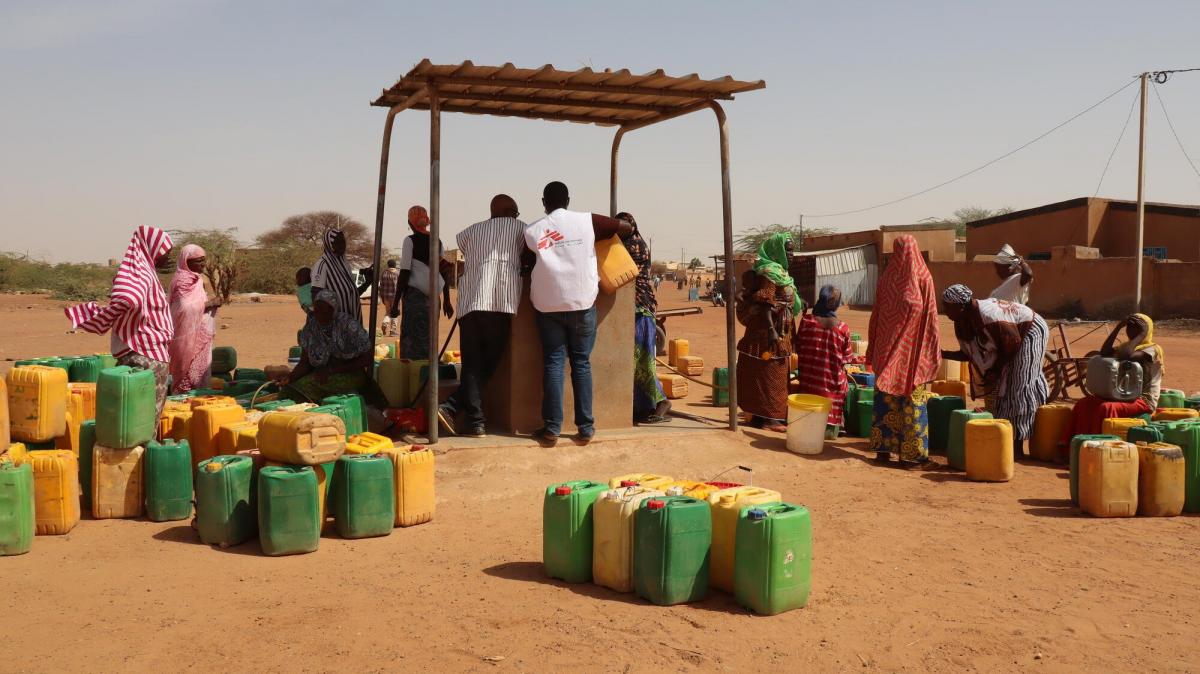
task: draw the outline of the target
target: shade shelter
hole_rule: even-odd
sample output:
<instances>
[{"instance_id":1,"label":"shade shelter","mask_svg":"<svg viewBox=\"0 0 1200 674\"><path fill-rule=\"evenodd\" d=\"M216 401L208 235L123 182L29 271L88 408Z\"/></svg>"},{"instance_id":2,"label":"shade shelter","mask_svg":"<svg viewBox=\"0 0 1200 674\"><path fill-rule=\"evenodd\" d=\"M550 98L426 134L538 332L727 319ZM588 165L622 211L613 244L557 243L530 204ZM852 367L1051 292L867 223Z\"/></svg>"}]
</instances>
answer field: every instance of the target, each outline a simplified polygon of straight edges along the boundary
<instances>
[{"instance_id":1,"label":"shade shelter","mask_svg":"<svg viewBox=\"0 0 1200 674\"><path fill-rule=\"evenodd\" d=\"M440 116L443 111L617 127L610 156L610 216L617 213L619 146L625 133L708 108L716 115L719 138L725 260L732 260L733 249L728 127L721 101L733 99L735 94L765 88L765 81L740 81L727 76L707 81L694 74L681 77L667 76L661 69L637 76L626 70L596 72L589 67L567 72L548 65L533 69L517 68L509 62L501 66L478 66L467 60L459 64L438 65L424 59L392 86L384 90L371 105L388 108L381 153L375 232L374 265L377 270L381 255L388 164L394 118L398 113L411 109L430 111L430 249L429 260L439 259L440 221ZM726 305L727 355L730 367L729 428L737 429L737 397L734 306L732 300ZM437 367L430 367L426 390L430 442L438 441L437 408L438 382ZM439 347L440 296L435 292L430 295L429 319L430 355L436 354ZM369 328L374 341L377 316L377 288L373 286ZM733 297L731 261L726 264L726 297ZM437 265L430 265L430 288L437 288Z\"/></svg>"}]
</instances>

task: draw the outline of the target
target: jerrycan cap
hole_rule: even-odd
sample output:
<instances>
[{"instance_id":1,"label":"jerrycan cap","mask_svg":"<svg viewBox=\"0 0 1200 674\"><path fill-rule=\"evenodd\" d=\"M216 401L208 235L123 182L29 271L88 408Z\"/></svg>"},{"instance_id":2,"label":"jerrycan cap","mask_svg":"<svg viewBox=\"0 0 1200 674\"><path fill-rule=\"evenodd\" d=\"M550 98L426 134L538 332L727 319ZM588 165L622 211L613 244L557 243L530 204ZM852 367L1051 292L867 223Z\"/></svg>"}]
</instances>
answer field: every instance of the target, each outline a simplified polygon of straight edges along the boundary
<instances>
[{"instance_id":1,"label":"jerrycan cap","mask_svg":"<svg viewBox=\"0 0 1200 674\"><path fill-rule=\"evenodd\" d=\"M560 485L555 488L554 494L557 496L563 496L570 495L573 491L571 487L567 485Z\"/></svg>"},{"instance_id":2,"label":"jerrycan cap","mask_svg":"<svg viewBox=\"0 0 1200 674\"><path fill-rule=\"evenodd\" d=\"M665 501L658 499L652 499L647 502L647 509L652 510L657 510L665 508Z\"/></svg>"},{"instance_id":3,"label":"jerrycan cap","mask_svg":"<svg viewBox=\"0 0 1200 674\"><path fill-rule=\"evenodd\" d=\"M668 496L681 496L685 493L683 487L679 486L674 486L669 488L666 492Z\"/></svg>"},{"instance_id":4,"label":"jerrycan cap","mask_svg":"<svg viewBox=\"0 0 1200 674\"><path fill-rule=\"evenodd\" d=\"M619 486L624 488L631 487L639 486L640 482L636 480L622 480Z\"/></svg>"},{"instance_id":5,"label":"jerrycan cap","mask_svg":"<svg viewBox=\"0 0 1200 674\"><path fill-rule=\"evenodd\" d=\"M758 508L755 508L748 511L747 515L750 520L755 521L763 520L767 517L767 513L763 510Z\"/></svg>"}]
</instances>

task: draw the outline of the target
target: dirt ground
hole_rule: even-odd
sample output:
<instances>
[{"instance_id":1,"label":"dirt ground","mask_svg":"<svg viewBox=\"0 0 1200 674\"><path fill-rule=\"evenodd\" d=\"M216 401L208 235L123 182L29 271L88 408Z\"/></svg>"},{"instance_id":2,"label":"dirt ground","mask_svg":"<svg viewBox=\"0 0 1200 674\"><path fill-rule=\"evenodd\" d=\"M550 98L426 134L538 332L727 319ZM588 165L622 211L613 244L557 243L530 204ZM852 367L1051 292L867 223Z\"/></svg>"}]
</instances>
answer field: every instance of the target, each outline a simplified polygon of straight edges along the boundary
<instances>
[{"instance_id":1,"label":"dirt ground","mask_svg":"<svg viewBox=\"0 0 1200 674\"><path fill-rule=\"evenodd\" d=\"M873 465L861 440L840 440L815 457L787 453L782 438L753 431L698 430L673 433L660 427L642 439L632 434L602 434L591 447L545 450L523 443L451 451L438 457L438 511L433 522L377 539L348 541L326 535L317 553L289 558L263 558L255 542L224 551L200 544L186 522L84 521L66 537L37 537L31 554L0 560L8 588L0 599L0 614L10 618L0 671L132 670L315 671L337 670L534 671L569 668L590 671L1200 671L1193 640L1200 623L1200 588L1193 565L1200 555L1200 517L1100 520L1082 517L1069 506L1064 468L1023 462L1009 484L976 484L953 472L909 472ZM694 605L663 608L589 585L568 585L543 578L540 562L541 491L552 482L648 470L684 478L706 478L737 464L753 467L755 481L812 510L815 535L813 590L808 607L776 617L753 617L722 592ZM0 356L5 370L17 358L108 350L106 338L69 333L59 303L32 296L0 296ZM241 362L255 366L283 362L301 315L290 298L265 298L260 302L240 301L222 310L219 343L237 346ZM1167 349L1167 386L1192 392L1200 388L1200 334L1165 329L1159 341ZM723 363L724 310L708 307L703 315L669 320L669 334L688 338L709 367ZM701 387L694 385L687 410L724 420ZM853 330L866 334L868 313L842 312ZM663 284L662 308L686 305L681 294ZM1098 347L1100 334L1078 344L1079 352Z\"/></svg>"}]
</instances>

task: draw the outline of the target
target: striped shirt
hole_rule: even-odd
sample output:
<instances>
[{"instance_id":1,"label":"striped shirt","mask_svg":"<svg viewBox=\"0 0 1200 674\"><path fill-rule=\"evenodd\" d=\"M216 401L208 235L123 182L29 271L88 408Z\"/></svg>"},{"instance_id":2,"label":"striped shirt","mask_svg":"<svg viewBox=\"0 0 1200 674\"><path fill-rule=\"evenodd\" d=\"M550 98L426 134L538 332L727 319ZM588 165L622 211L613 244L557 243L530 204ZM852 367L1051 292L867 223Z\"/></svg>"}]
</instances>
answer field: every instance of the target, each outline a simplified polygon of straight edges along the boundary
<instances>
[{"instance_id":1,"label":"striped shirt","mask_svg":"<svg viewBox=\"0 0 1200 674\"><path fill-rule=\"evenodd\" d=\"M485 311L512 314L516 313L521 299L522 283L520 275L521 255L525 248L524 230L526 225L517 218L500 217L483 221L470 226L457 235L456 241L465 258L464 275L460 282L458 294L458 314L463 316L473 311Z\"/></svg>"}]
</instances>

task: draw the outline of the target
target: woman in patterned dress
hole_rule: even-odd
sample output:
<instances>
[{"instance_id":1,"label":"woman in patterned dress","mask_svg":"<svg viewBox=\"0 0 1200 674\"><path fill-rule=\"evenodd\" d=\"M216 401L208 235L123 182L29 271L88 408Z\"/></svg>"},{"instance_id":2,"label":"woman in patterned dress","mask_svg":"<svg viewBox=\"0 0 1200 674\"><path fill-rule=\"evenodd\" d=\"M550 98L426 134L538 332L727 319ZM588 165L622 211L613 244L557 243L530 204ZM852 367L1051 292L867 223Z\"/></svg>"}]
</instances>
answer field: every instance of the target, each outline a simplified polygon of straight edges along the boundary
<instances>
[{"instance_id":1,"label":"woman in patterned dress","mask_svg":"<svg viewBox=\"0 0 1200 674\"><path fill-rule=\"evenodd\" d=\"M853 359L853 350L848 326L837 317L837 310L841 303L841 290L829 284L820 289L818 299L810 314L806 313L801 319L797 328L796 347L799 368L798 385L800 393L822 396L830 399L832 404L827 423L827 437L834 440L843 422L843 414L848 380L844 366Z\"/></svg>"},{"instance_id":2,"label":"woman in patterned dress","mask_svg":"<svg viewBox=\"0 0 1200 674\"><path fill-rule=\"evenodd\" d=\"M1048 387L1042 367L1048 338L1048 326L1038 314L1023 304L992 298L975 300L971 290L962 284L957 284L945 289L942 298L947 316L954 321L955 332L960 344L960 351L943 353L944 358L970 361L974 369L982 374L988 407L994 417L1008 420L1012 425L1014 440L1014 457L1022 456L1024 440L1029 436L1037 410L1048 398Z\"/></svg>"},{"instance_id":3,"label":"woman in patterned dress","mask_svg":"<svg viewBox=\"0 0 1200 674\"><path fill-rule=\"evenodd\" d=\"M747 328L737 347L737 393L739 408L751 415L750 425L776 432L786 432L788 368L793 346L794 318L804 308L796 293L795 285L787 269L792 247L789 233L776 233L761 244L754 269L745 274L742 281L743 290L736 307L737 319Z\"/></svg>"}]
</instances>

